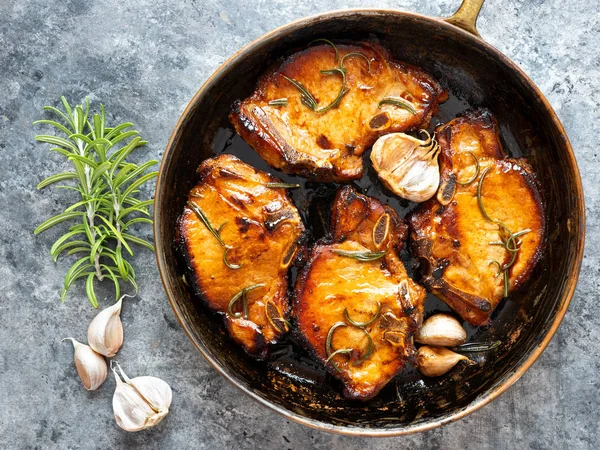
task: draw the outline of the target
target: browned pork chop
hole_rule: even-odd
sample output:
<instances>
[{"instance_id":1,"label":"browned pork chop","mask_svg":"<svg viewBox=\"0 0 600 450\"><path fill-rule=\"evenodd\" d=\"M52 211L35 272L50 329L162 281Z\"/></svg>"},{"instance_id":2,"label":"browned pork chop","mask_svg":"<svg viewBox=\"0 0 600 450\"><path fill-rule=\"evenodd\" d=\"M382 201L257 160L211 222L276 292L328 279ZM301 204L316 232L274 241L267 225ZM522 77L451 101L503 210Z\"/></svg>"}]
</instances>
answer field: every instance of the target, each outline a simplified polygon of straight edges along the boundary
<instances>
[{"instance_id":1,"label":"browned pork chop","mask_svg":"<svg viewBox=\"0 0 600 450\"><path fill-rule=\"evenodd\" d=\"M266 355L269 344L274 343L289 327L286 318L289 313L289 306L287 273L304 230L302 222L297 210L282 188L269 187L269 183L278 181L269 175L254 168L231 155L221 155L215 158L206 160L198 168L201 178L199 184L192 189L180 220L180 235L189 266L194 275L193 283L199 294L213 310L223 314L229 333L248 353L261 357Z\"/></svg>"},{"instance_id":2,"label":"browned pork chop","mask_svg":"<svg viewBox=\"0 0 600 450\"><path fill-rule=\"evenodd\" d=\"M500 143L497 123L489 111L477 109L438 128L436 133L440 148L441 185L438 195L417 209L409 219L412 231L411 237L413 248L423 264L425 285L448 304L468 322L474 325L485 324L496 306L504 296L505 290L516 289L526 281L540 257L545 233L544 207L532 169L524 158L510 159L503 151ZM507 238L509 232L518 234L508 246L513 250L519 247L514 263L510 265L513 253L501 244L502 235ZM490 220L485 218L478 200L478 188L483 175L485 180L481 183L481 203ZM505 288L504 267L508 266Z\"/></svg>"},{"instance_id":3,"label":"browned pork chop","mask_svg":"<svg viewBox=\"0 0 600 450\"><path fill-rule=\"evenodd\" d=\"M362 154L381 134L411 130L427 127L439 104L447 99L447 94L433 78L418 68L392 60L387 50L371 41L352 45L338 45L339 57L336 62L334 48L328 44L314 45L287 58L279 67L266 73L260 80L253 95L234 105L230 118L236 130L271 166L292 174L298 174L314 180L343 182L361 178L363 171ZM359 52L370 61L356 55L347 57L343 62L346 73L346 91L338 105L322 113L313 111L332 103L341 91L342 79L340 71L325 75L321 71L338 67L344 55ZM300 92L293 82L298 82L307 89L317 102L317 108L310 109L302 100ZM391 104L377 105L385 98L398 99L408 104L408 109ZM285 106L269 103L282 98L287 102Z\"/></svg>"},{"instance_id":4,"label":"browned pork chop","mask_svg":"<svg viewBox=\"0 0 600 450\"><path fill-rule=\"evenodd\" d=\"M382 205L378 200L360 194L347 185L338 192L332 211L332 226L333 244L316 244L311 252L308 262L299 276L296 285L296 313L299 332L307 345L332 374L344 382L346 396L363 400L373 397L398 373L413 354L412 336L422 321L425 291L409 278L398 254L407 235L407 226L390 207ZM379 256L384 253L379 259L363 260ZM327 360L337 350L338 354Z\"/></svg>"}]
</instances>

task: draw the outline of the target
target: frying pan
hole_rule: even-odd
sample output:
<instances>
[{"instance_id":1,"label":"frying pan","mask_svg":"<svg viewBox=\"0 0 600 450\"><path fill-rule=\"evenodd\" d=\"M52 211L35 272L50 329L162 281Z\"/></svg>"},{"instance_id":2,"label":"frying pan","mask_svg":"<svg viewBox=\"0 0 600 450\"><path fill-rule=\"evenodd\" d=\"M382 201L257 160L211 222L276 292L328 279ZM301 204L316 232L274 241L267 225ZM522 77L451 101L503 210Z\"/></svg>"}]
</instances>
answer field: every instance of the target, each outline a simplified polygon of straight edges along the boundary
<instances>
[{"instance_id":1,"label":"frying pan","mask_svg":"<svg viewBox=\"0 0 600 450\"><path fill-rule=\"evenodd\" d=\"M444 19L391 10L369 9L334 11L303 19L279 28L254 41L232 56L206 81L187 106L173 132L162 161L155 196L154 231L158 266L166 292L178 320L199 351L222 375L248 395L291 420L322 430L360 436L386 436L407 434L427 430L458 419L482 407L506 390L529 368L551 340L565 314L576 285L583 255L585 222L583 190L577 164L564 129L542 93L514 63L480 38L474 25L484 0L464 0L457 13ZM298 181L268 167L232 130L226 117L234 100L249 96L262 72L281 58L306 46L316 38L339 40L375 39L390 50L395 59L419 66L438 79L450 93L450 100L443 105L432 126L448 121L467 108L488 107L499 121L503 146L513 157L526 156L538 175L546 206L546 221L549 225L546 249L528 285L498 306L489 328L468 328L470 340L483 341L499 337L504 344L494 352L473 356L478 365L456 370L441 378L427 379L409 368L369 402L361 402L343 399L339 382L329 377L291 338L276 347L269 360L257 363L227 337L220 318L209 310L189 290L185 280L186 268L176 243L177 221L188 192L198 180L195 170L201 161L219 152L231 152L260 169L270 171L286 181ZM303 183L304 189L291 194L310 228L318 229L312 209L329 202L336 186ZM380 189L372 169L367 166L365 178L356 183L358 188L391 204L403 216L415 206L398 200ZM430 296L426 305L426 313L449 310L443 303ZM409 255L405 263L412 268Z\"/></svg>"}]
</instances>

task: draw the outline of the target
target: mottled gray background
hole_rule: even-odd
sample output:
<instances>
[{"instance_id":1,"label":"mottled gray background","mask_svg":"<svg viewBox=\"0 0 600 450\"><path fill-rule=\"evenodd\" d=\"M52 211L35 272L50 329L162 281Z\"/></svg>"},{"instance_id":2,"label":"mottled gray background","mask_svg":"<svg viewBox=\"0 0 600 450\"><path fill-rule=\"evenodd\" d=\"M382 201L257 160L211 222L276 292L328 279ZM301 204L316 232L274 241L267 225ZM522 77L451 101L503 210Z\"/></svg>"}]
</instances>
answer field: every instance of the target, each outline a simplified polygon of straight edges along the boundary
<instances>
[{"instance_id":1,"label":"mottled gray background","mask_svg":"<svg viewBox=\"0 0 600 450\"><path fill-rule=\"evenodd\" d=\"M372 0L367 3L356 0L247 0L242 7L234 0L132 0L0 0L0 319L0 448L178 448L376 449L399 448L496 449L599 448L599 343L600 307L598 303L600 177L596 136L600 100L598 43L600 26L597 0L517 0L487 1L478 24L483 37L522 66L547 96L566 127L582 170L588 213L586 256L577 292L559 332L543 355L515 386L491 404L460 422L416 436L371 440L329 435L289 422L246 397L220 377L195 350L176 321L161 286L153 254L140 250L135 260L141 292L137 299L126 301L123 314L127 339L117 358L131 375L159 375L173 386L172 411L161 425L149 432L129 434L117 428L112 417L111 400L115 382L111 377L99 391L90 393L80 387L72 361L72 348L59 340L68 335L84 340L87 326L94 314L81 287L75 288L64 305L57 300L69 259L53 264L47 250L61 230L51 230L36 238L31 230L46 217L58 212L69 202L72 194L51 188L37 193L34 187L44 177L65 169L67 164L44 145L34 143L33 119L40 118L43 104L56 104L61 94L76 102L86 95L105 104L112 120L132 120L151 144L139 153L140 158L160 157L178 117L199 86L232 53L269 30L297 18L332 9L363 6L394 7L437 16L449 15L461 2L457 0Z\"/></svg>"}]
</instances>

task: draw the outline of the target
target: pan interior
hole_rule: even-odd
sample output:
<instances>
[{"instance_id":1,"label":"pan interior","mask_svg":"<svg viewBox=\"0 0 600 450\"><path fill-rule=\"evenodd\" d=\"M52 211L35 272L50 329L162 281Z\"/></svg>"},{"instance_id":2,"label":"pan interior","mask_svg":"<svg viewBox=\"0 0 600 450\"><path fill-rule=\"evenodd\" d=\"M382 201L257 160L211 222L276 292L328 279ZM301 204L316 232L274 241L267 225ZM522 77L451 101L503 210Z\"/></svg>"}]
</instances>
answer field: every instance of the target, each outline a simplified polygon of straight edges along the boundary
<instances>
[{"instance_id":1,"label":"pan interior","mask_svg":"<svg viewBox=\"0 0 600 450\"><path fill-rule=\"evenodd\" d=\"M407 431L428 423L445 421L471 404L488 396L516 371L537 348L561 310L579 263L576 250L581 232L577 192L577 173L570 160L566 140L560 134L544 104L521 77L495 53L468 36L434 20L398 13L370 11L338 13L291 25L283 32L277 32L226 64L194 100L173 136L163 164L157 199L156 232L162 275L174 308L191 337L209 359L239 385L279 410L329 429L367 428L384 432ZM323 227L317 217L320 211L328 211L336 186L305 182L272 169L234 133L227 119L231 103L251 93L259 76L279 58L302 48L318 36L340 41L375 39L389 49L395 59L417 65L437 78L451 95L432 122L432 129L469 108L488 107L499 121L504 148L513 156L526 156L538 175L543 190L549 227L546 251L529 284L498 307L490 328L469 328L473 340L483 341L497 337L504 343L496 353L474 355L478 367L453 371L449 376L428 380L409 368L395 379L374 399L367 402L350 401L343 398L341 384L329 376L291 338L279 344L268 361L259 363L248 356L226 336L220 317L210 312L188 289L181 276L186 273L176 244L176 223L189 190L198 180L195 170L202 160L220 152L232 153L260 169L273 173L287 182L301 182L304 189L291 192L293 199L317 238L323 234ZM362 180L356 183L361 190L390 204L403 216L416 205L398 199L382 189L370 165ZM430 294L426 304L427 313L450 310ZM406 254L405 261L409 268L414 264Z\"/></svg>"}]
</instances>

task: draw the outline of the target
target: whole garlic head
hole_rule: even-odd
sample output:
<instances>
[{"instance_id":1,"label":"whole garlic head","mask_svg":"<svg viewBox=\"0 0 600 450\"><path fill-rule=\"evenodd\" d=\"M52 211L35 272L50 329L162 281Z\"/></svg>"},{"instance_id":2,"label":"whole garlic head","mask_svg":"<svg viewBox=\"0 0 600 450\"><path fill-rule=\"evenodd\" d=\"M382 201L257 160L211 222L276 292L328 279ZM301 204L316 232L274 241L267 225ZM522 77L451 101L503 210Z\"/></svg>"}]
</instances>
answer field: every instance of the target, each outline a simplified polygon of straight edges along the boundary
<instances>
[{"instance_id":1,"label":"whole garlic head","mask_svg":"<svg viewBox=\"0 0 600 450\"><path fill-rule=\"evenodd\" d=\"M379 177L387 188L401 197L416 202L422 202L431 199L438 189L440 181L440 175L438 161L439 148L437 142L424 130L420 130L426 137L425 141L403 133L392 133L380 137L373 146L370 158Z\"/></svg>"},{"instance_id":2,"label":"whole garlic head","mask_svg":"<svg viewBox=\"0 0 600 450\"><path fill-rule=\"evenodd\" d=\"M118 302L100 312L91 322L88 329L88 343L93 350L107 357L114 357L121 347L123 343L123 328L120 316L122 304L122 296Z\"/></svg>"},{"instance_id":3,"label":"whole garlic head","mask_svg":"<svg viewBox=\"0 0 600 450\"><path fill-rule=\"evenodd\" d=\"M447 314L440 313L429 317L415 335L414 341L418 343L437 346L454 347L462 344L466 342L467 336L466 332L457 319Z\"/></svg>"},{"instance_id":4,"label":"whole garlic head","mask_svg":"<svg viewBox=\"0 0 600 450\"><path fill-rule=\"evenodd\" d=\"M77 372L85 389L90 390L95 390L103 384L107 377L107 364L103 357L87 345L81 343L72 338L64 338L63 340L71 340L74 348L74 359Z\"/></svg>"},{"instance_id":5,"label":"whole garlic head","mask_svg":"<svg viewBox=\"0 0 600 450\"><path fill-rule=\"evenodd\" d=\"M111 365L117 384L113 398L113 408L115 419L120 428L126 431L135 432L155 426L168 414L172 398L172 392L170 386L164 381L155 377L144 376L129 379L120 366L116 363L123 379L118 375L116 369Z\"/></svg>"}]
</instances>

